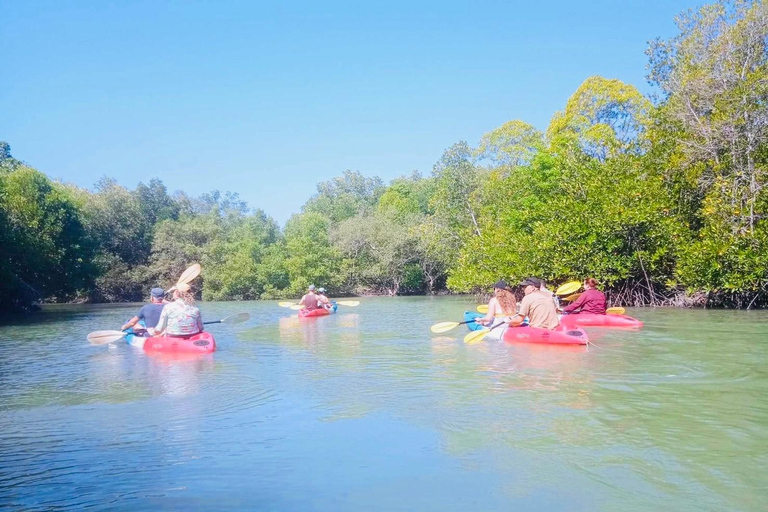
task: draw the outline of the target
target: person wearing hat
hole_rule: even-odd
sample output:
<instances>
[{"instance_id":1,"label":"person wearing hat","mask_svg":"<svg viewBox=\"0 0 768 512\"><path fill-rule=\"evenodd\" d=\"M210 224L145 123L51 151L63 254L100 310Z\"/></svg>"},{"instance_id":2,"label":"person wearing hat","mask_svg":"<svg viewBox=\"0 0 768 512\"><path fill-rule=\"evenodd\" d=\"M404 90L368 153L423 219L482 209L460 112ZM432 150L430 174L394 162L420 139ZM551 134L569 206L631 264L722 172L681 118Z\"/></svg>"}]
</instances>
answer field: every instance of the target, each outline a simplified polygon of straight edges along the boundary
<instances>
[{"instance_id":1,"label":"person wearing hat","mask_svg":"<svg viewBox=\"0 0 768 512\"><path fill-rule=\"evenodd\" d=\"M124 331L134 326L134 335L144 337L152 335L159 321L162 312L165 306L164 296L166 292L161 288L152 288L150 294L150 303L143 306L139 311L137 315L132 318L124 325L120 329ZM140 321L143 321L143 327L140 325L136 327Z\"/></svg>"},{"instance_id":2,"label":"person wearing hat","mask_svg":"<svg viewBox=\"0 0 768 512\"><path fill-rule=\"evenodd\" d=\"M307 311L311 311L319 308L319 296L315 292L316 289L314 285L309 285L307 293L303 296L299 302L299 305L303 305Z\"/></svg>"},{"instance_id":3,"label":"person wearing hat","mask_svg":"<svg viewBox=\"0 0 768 512\"><path fill-rule=\"evenodd\" d=\"M530 327L545 328L551 330L555 328L559 325L559 320L556 307L550 295L540 289L541 285L541 281L533 276L524 280L521 284L524 288L525 295L520 304L520 309L517 314L510 318L504 319L513 326L517 326L521 325L526 317L528 317Z\"/></svg>"},{"instance_id":4,"label":"person wearing hat","mask_svg":"<svg viewBox=\"0 0 768 512\"><path fill-rule=\"evenodd\" d=\"M183 283L173 287L169 291L173 292L173 302L166 305L161 314L158 322L155 328L155 332L164 336L179 337L184 337L203 332L204 328L201 312L195 305L195 300L193 295L190 291L189 285Z\"/></svg>"},{"instance_id":5,"label":"person wearing hat","mask_svg":"<svg viewBox=\"0 0 768 512\"><path fill-rule=\"evenodd\" d=\"M505 281L501 280L494 284L494 297L491 298L488 304L488 311L486 315L475 319L476 323L492 328L488 336L500 339L503 329L493 329L493 327L498 325L497 318L501 321L501 317L510 317L516 315L516 299L509 285Z\"/></svg>"},{"instance_id":6,"label":"person wearing hat","mask_svg":"<svg viewBox=\"0 0 768 512\"><path fill-rule=\"evenodd\" d=\"M317 291L318 302L318 306L322 307L326 309L331 309L332 305L330 299L327 297L325 288L320 287Z\"/></svg>"}]
</instances>

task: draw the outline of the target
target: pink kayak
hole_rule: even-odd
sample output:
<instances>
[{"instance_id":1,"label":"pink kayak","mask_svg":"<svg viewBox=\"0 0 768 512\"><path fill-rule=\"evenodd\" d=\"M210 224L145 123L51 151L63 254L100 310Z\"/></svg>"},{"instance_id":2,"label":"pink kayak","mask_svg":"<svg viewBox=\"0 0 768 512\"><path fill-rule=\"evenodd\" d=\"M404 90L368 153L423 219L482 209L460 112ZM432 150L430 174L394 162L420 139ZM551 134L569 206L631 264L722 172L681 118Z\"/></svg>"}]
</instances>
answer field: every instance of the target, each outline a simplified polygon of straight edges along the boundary
<instances>
[{"instance_id":1,"label":"pink kayak","mask_svg":"<svg viewBox=\"0 0 768 512\"><path fill-rule=\"evenodd\" d=\"M586 345L589 341L586 332L579 327L567 327L562 324L553 330L541 328L536 328L528 326L524 327L509 327L504 332L502 338L505 342L512 343L516 342L531 343L562 344L569 344Z\"/></svg>"},{"instance_id":2,"label":"pink kayak","mask_svg":"<svg viewBox=\"0 0 768 512\"><path fill-rule=\"evenodd\" d=\"M203 332L194 335L182 337L168 336L157 336L147 338L143 345L145 352L152 353L177 353L196 354L213 353L216 349L216 343L213 335L208 332Z\"/></svg>"},{"instance_id":3,"label":"pink kayak","mask_svg":"<svg viewBox=\"0 0 768 512\"><path fill-rule=\"evenodd\" d=\"M332 302L331 308L327 309L324 307L319 307L313 310L300 309L298 312L299 317L311 317L326 316L332 314L336 312L338 306L336 302Z\"/></svg>"},{"instance_id":4,"label":"pink kayak","mask_svg":"<svg viewBox=\"0 0 768 512\"><path fill-rule=\"evenodd\" d=\"M631 317L625 315L584 313L563 315L561 319L561 325L565 325L571 327L586 327L590 326L601 327L639 329L643 326L643 322Z\"/></svg>"}]
</instances>

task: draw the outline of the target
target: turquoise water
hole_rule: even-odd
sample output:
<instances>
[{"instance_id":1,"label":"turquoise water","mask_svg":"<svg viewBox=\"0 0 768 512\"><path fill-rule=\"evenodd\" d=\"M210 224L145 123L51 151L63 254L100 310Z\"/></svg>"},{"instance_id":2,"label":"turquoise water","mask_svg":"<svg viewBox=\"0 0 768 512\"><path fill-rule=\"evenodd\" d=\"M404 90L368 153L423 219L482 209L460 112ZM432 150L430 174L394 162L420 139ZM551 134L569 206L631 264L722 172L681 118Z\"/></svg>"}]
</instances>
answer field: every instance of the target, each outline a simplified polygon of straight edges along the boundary
<instances>
[{"instance_id":1,"label":"turquoise water","mask_svg":"<svg viewBox=\"0 0 768 512\"><path fill-rule=\"evenodd\" d=\"M84 336L90 330L117 328L138 306L55 306L24 322L0 328L0 509L23 510L441 510L764 510L768 487L768 313L762 312L644 309L627 311L647 323L641 332L589 329L591 348L493 343L463 345L464 325L440 336L429 332L431 323L461 319L464 310L475 306L469 297L434 298L363 298L358 308L341 307L335 316L300 320L273 302L201 303L206 321L247 310L253 316L246 324L210 326L220 348L215 354L183 360L151 357L125 344L90 346Z\"/></svg>"}]
</instances>

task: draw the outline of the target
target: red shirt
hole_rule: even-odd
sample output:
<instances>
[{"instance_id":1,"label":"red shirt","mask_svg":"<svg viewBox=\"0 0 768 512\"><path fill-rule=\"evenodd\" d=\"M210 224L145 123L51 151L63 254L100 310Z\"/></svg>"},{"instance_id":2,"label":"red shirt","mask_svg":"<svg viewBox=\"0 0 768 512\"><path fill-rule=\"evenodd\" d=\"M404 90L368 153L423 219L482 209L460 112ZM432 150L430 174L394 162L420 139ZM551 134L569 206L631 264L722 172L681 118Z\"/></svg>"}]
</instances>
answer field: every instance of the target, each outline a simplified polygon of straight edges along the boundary
<instances>
[{"instance_id":1,"label":"red shirt","mask_svg":"<svg viewBox=\"0 0 768 512\"><path fill-rule=\"evenodd\" d=\"M605 295L600 291L596 289L589 289L581 294L577 300L567 307L563 308L563 312L573 312L580 309L580 312L598 314L606 314L606 302Z\"/></svg>"}]
</instances>

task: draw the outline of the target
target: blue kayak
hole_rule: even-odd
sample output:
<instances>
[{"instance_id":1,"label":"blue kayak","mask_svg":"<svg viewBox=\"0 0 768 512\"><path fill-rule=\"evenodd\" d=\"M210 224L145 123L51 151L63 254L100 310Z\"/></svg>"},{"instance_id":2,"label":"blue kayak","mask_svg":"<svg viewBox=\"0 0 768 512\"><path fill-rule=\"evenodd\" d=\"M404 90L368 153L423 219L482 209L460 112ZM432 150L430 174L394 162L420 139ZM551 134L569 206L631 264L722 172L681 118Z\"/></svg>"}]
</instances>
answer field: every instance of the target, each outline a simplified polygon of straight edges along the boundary
<instances>
[{"instance_id":1,"label":"blue kayak","mask_svg":"<svg viewBox=\"0 0 768 512\"><path fill-rule=\"evenodd\" d=\"M476 312L470 311L465 311L464 316L464 321L470 323L465 324L470 331L476 331L485 327L478 323L469 321L477 318L481 318L486 315Z\"/></svg>"}]
</instances>

